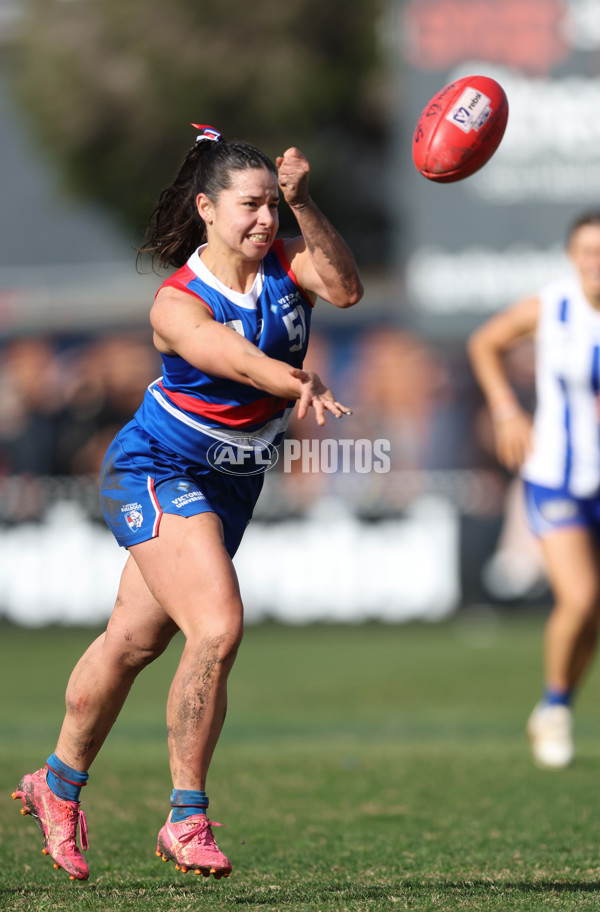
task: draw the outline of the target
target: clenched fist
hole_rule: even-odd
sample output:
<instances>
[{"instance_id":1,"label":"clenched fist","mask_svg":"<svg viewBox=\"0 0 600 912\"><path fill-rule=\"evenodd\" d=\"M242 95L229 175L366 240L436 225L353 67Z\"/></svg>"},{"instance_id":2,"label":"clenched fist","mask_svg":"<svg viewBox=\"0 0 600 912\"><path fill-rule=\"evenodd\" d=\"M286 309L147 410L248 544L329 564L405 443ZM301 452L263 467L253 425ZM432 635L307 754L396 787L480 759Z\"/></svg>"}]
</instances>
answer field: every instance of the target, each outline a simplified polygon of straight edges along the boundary
<instances>
[{"instance_id":1,"label":"clenched fist","mask_svg":"<svg viewBox=\"0 0 600 912\"><path fill-rule=\"evenodd\" d=\"M309 163L299 149L292 147L285 151L282 156L277 157L276 162L278 170L279 185L287 203L291 208L305 205L308 198L308 180L310 168Z\"/></svg>"}]
</instances>

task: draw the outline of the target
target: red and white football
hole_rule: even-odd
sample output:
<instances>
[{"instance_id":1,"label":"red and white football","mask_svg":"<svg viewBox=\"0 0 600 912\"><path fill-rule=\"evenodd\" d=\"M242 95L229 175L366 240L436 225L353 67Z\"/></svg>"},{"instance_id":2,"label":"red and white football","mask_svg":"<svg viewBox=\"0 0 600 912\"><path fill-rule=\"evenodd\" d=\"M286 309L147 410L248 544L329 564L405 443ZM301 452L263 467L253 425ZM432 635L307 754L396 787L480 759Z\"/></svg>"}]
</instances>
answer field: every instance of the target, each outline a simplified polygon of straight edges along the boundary
<instances>
[{"instance_id":1,"label":"red and white football","mask_svg":"<svg viewBox=\"0 0 600 912\"><path fill-rule=\"evenodd\" d=\"M499 146L506 128L508 117L508 100L502 87L492 78L478 75L461 78L447 85L435 95L421 113L415 128L412 147L414 164L423 176L435 182L455 182L470 176L482 167L491 157Z\"/></svg>"}]
</instances>

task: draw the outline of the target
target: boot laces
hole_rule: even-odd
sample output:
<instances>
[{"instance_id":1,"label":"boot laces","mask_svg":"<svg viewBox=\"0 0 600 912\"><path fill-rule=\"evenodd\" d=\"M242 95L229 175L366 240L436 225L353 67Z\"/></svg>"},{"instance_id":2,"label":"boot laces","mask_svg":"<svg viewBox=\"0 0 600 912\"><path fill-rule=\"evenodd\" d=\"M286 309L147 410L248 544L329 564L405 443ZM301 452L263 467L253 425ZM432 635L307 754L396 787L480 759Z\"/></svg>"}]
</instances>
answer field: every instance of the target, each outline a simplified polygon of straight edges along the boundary
<instances>
[{"instance_id":1,"label":"boot laces","mask_svg":"<svg viewBox=\"0 0 600 912\"><path fill-rule=\"evenodd\" d=\"M225 826L227 825L211 821L206 818L201 820L188 829L185 833L178 837L180 842L185 845L197 837L200 844L206 846L215 846L214 838L210 828Z\"/></svg>"}]
</instances>

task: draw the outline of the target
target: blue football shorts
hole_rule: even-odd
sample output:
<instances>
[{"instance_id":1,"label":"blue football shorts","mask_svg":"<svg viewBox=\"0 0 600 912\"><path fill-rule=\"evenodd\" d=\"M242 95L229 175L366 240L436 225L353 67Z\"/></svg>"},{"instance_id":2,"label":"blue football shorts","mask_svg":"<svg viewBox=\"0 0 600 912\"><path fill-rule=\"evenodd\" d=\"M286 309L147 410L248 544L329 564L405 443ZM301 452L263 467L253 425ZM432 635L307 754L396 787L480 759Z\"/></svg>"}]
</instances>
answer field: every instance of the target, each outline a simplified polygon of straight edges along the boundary
<instances>
[{"instance_id":1,"label":"blue football shorts","mask_svg":"<svg viewBox=\"0 0 600 912\"><path fill-rule=\"evenodd\" d=\"M600 540L600 496L585 498L576 497L566 490L549 488L524 480L524 491L527 516L531 530L536 536L541 538L555 530L567 527L582 527L588 529Z\"/></svg>"},{"instance_id":2,"label":"blue football shorts","mask_svg":"<svg viewBox=\"0 0 600 912\"><path fill-rule=\"evenodd\" d=\"M157 536L163 512L187 517L205 512L214 512L222 520L225 546L231 558L236 553L247 525L250 520L264 480L264 474L238 476L220 473L209 465L192 464L182 457L164 449L140 427L134 419L118 433L108 449L100 472L100 495L102 508L106 522L119 544L126 548Z\"/></svg>"}]
</instances>

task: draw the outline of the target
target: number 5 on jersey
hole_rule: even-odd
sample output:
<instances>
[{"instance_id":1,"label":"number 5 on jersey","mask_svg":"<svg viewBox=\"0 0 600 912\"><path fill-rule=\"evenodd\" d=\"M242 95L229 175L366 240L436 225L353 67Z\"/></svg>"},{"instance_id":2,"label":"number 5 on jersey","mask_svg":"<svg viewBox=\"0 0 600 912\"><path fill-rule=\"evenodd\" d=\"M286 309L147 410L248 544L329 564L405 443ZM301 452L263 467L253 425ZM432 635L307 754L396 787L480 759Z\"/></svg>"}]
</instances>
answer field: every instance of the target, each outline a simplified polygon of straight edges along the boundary
<instances>
[{"instance_id":1,"label":"number 5 on jersey","mask_svg":"<svg viewBox=\"0 0 600 912\"><path fill-rule=\"evenodd\" d=\"M306 337L306 323L305 316L302 310L295 308L288 313L283 314L283 320L287 330L290 342L289 352L301 350L304 344Z\"/></svg>"}]
</instances>

